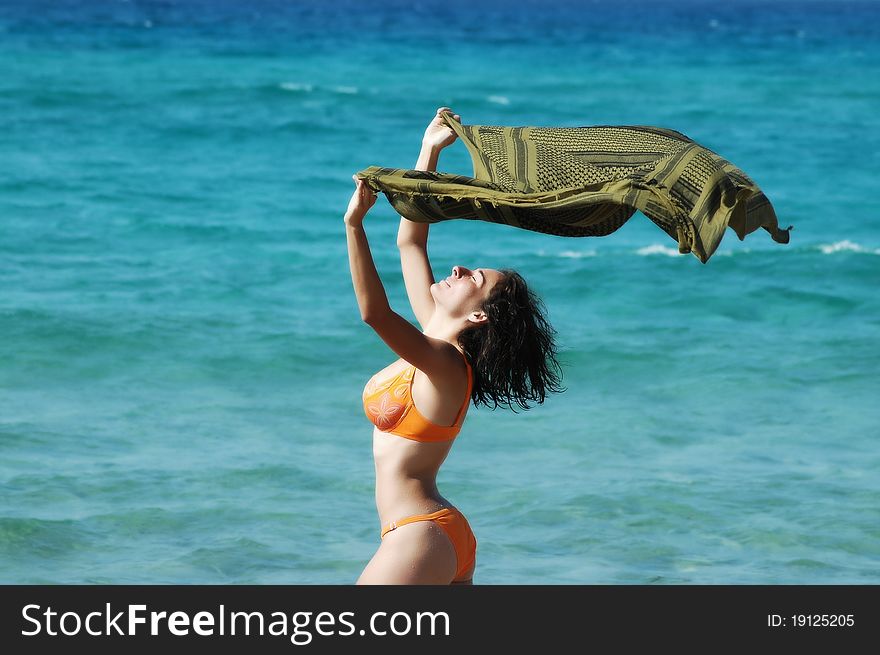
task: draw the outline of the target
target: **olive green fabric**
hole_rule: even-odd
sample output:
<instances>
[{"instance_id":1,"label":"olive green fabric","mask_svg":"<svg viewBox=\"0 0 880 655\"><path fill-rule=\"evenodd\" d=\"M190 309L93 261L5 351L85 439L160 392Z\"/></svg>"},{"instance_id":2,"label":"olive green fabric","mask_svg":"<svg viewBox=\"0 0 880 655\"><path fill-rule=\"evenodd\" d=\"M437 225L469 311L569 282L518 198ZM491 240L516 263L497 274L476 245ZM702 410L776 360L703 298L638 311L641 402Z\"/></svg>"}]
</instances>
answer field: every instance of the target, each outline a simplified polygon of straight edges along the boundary
<instances>
[{"instance_id":1,"label":"olive green fabric","mask_svg":"<svg viewBox=\"0 0 880 655\"><path fill-rule=\"evenodd\" d=\"M675 130L649 126L517 127L461 125L448 111L442 115L468 149L473 161L474 176L371 166L356 174L376 192L383 192L399 214L413 221L430 223L453 219L470 219L499 223L538 232L571 237L605 236L619 229L638 209L679 243L679 253L691 252L705 264L715 251L729 225L741 239L762 226L777 243L788 243L790 227L779 229L774 209L760 188L739 168Z\"/></svg>"}]
</instances>

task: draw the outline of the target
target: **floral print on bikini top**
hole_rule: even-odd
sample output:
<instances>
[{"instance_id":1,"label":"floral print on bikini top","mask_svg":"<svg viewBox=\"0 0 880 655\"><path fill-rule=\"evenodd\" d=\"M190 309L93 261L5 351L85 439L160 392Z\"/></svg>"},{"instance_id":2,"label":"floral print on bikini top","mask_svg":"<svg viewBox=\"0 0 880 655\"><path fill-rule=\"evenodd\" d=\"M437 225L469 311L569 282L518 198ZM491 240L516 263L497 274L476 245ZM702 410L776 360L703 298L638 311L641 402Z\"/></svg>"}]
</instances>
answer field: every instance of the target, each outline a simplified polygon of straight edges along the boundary
<instances>
[{"instance_id":1,"label":"floral print on bikini top","mask_svg":"<svg viewBox=\"0 0 880 655\"><path fill-rule=\"evenodd\" d=\"M473 371L465 355L468 377L467 391L464 402L456 417L454 424L450 426L440 426L428 420L416 409L412 397L412 387L416 368L413 364L384 380L377 380L374 374L365 387L362 395L364 410L368 419L382 431L416 441L427 442L438 442L453 440L460 431L466 411L468 407L473 386Z\"/></svg>"}]
</instances>

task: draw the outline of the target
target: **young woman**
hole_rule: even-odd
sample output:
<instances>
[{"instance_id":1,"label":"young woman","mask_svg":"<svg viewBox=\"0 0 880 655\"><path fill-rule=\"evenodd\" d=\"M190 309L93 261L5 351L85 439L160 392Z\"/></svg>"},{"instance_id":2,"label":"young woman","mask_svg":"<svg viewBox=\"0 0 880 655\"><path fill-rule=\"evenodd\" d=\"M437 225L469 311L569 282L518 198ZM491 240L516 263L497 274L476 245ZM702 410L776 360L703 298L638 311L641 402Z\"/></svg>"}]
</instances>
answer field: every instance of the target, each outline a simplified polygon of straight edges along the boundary
<instances>
[{"instance_id":1,"label":"young woman","mask_svg":"<svg viewBox=\"0 0 880 655\"><path fill-rule=\"evenodd\" d=\"M477 542L465 516L437 491L436 476L462 426L470 401L497 406L500 402L528 409L527 399L542 403L548 391L560 391L553 330L541 312L540 302L516 271L454 266L447 278L435 283L427 253L428 225L401 218L397 239L406 290L421 331L391 309L374 264L362 222L377 198L367 185L353 176L357 185L344 217L352 282L362 318L400 358L369 379L363 393L364 410L373 427L373 446L376 474L376 502L381 524L380 546L360 576L357 584L472 584ZM440 151L457 138L440 115L449 108L441 107L426 130L416 169L435 170Z\"/></svg>"}]
</instances>

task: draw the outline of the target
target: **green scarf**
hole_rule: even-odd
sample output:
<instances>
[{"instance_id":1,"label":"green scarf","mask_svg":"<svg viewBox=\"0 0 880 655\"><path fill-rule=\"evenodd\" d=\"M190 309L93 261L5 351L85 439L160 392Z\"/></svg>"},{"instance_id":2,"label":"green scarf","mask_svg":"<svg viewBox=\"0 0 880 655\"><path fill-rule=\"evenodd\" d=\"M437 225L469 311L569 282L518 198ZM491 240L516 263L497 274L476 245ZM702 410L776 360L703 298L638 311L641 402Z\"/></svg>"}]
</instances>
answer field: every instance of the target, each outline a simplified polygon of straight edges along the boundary
<instances>
[{"instance_id":1,"label":"green scarf","mask_svg":"<svg viewBox=\"0 0 880 655\"><path fill-rule=\"evenodd\" d=\"M728 224L741 239L762 226L777 243L788 243L791 227L779 229L776 214L767 197L741 169L675 130L649 126L517 127L463 125L445 111L443 117L468 149L473 161L474 177L442 173L371 166L356 174L376 192L383 192L399 214L415 222L431 223L453 219L483 220L543 233L574 237L607 235L617 230L639 209L678 243L680 253L692 252L704 264L718 247Z\"/></svg>"}]
</instances>

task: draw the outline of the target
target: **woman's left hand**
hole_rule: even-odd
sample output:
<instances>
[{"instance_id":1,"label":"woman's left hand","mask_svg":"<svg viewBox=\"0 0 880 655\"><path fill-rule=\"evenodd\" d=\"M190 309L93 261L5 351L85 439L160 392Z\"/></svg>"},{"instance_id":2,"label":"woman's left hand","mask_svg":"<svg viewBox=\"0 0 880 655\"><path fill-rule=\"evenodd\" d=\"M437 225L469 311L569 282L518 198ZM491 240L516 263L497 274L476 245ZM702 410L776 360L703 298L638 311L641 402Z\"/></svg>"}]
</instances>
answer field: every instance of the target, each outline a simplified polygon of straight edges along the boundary
<instances>
[{"instance_id":1,"label":"woman's left hand","mask_svg":"<svg viewBox=\"0 0 880 655\"><path fill-rule=\"evenodd\" d=\"M353 175L352 177L356 184L356 188L350 200L345 216L346 222L351 221L361 221L369 210L376 202L377 196L367 184L362 180Z\"/></svg>"},{"instance_id":2,"label":"woman's left hand","mask_svg":"<svg viewBox=\"0 0 880 655\"><path fill-rule=\"evenodd\" d=\"M460 115L454 113L447 107L440 107L432 120L426 129L423 138L423 145L434 148L442 149L456 141L457 135L442 116L442 112L449 112L457 122L461 120Z\"/></svg>"}]
</instances>

